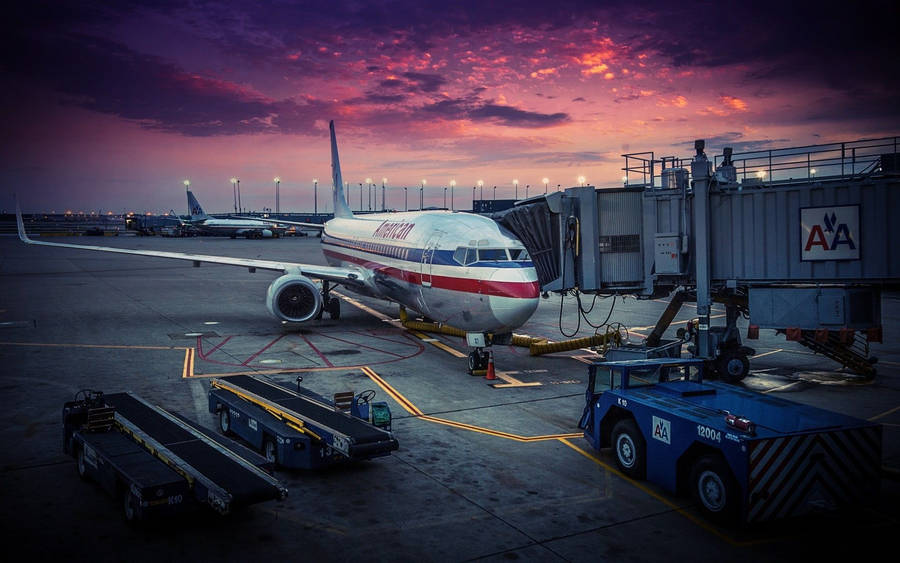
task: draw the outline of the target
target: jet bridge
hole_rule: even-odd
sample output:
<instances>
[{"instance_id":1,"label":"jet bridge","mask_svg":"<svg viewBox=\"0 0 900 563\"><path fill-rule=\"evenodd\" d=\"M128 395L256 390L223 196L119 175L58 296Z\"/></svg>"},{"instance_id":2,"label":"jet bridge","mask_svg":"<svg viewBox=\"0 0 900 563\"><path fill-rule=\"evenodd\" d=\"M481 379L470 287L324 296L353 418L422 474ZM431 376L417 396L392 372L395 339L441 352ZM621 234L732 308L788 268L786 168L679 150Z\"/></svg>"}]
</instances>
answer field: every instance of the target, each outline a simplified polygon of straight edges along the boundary
<instances>
[{"instance_id":1,"label":"jet bridge","mask_svg":"<svg viewBox=\"0 0 900 563\"><path fill-rule=\"evenodd\" d=\"M710 161L702 140L696 141L694 158L656 157L653 152L625 154L625 185L614 188L576 187L524 201L496 218L521 239L533 257L543 291L635 296L645 299L676 295L646 343L654 347L684 301L696 301L699 318L687 327L685 337L694 343L688 348L698 357L713 361L722 376L737 381L747 374L752 349L743 346L735 324L739 315L749 316L748 338L757 338L759 328L772 328L862 374L873 376L875 359L869 357L868 343L881 341L880 289L900 284L900 246L889 227L891 219L900 216L900 136L880 139L740 153L727 147ZM726 325L710 326L710 305L714 301L726 304Z\"/></svg>"}]
</instances>

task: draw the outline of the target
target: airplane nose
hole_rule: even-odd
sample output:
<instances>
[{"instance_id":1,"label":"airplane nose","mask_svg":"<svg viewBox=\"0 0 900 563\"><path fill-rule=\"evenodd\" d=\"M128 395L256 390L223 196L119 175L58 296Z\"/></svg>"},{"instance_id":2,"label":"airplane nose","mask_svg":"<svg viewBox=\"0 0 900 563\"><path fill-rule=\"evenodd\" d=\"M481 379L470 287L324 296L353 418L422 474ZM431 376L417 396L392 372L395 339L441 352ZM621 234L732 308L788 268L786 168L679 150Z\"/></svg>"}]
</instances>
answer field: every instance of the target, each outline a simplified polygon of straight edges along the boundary
<instances>
[{"instance_id":1,"label":"airplane nose","mask_svg":"<svg viewBox=\"0 0 900 563\"><path fill-rule=\"evenodd\" d=\"M516 270L505 269L496 271L491 277L490 281L509 289L502 295L490 295L491 314L507 329L512 330L525 324L537 308L539 301L539 287L536 280L536 275L527 275L528 269ZM515 281L510 280L515 277ZM529 271L534 274L533 270Z\"/></svg>"}]
</instances>

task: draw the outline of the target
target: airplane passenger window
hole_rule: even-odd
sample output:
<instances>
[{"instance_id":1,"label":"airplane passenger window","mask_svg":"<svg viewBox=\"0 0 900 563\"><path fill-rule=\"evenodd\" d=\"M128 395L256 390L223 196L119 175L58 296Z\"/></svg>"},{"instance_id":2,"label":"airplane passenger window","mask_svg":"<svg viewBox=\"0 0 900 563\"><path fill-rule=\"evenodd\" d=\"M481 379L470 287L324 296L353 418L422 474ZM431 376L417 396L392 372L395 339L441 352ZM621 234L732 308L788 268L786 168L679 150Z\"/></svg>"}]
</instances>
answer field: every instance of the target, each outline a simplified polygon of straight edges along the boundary
<instances>
[{"instance_id":1,"label":"airplane passenger window","mask_svg":"<svg viewBox=\"0 0 900 563\"><path fill-rule=\"evenodd\" d=\"M479 261L507 261L508 259L506 252L506 250L501 248L502 249L478 249L478 257Z\"/></svg>"}]
</instances>

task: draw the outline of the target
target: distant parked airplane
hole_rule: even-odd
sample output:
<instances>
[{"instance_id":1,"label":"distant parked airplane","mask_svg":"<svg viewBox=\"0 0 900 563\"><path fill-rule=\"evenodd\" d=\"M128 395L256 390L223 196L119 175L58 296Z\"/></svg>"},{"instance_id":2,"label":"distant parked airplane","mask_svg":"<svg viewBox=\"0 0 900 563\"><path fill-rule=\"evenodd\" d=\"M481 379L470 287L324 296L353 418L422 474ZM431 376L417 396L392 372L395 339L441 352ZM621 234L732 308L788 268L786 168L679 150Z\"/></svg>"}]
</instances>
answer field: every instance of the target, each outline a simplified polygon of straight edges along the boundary
<instances>
[{"instance_id":1,"label":"distant parked airplane","mask_svg":"<svg viewBox=\"0 0 900 563\"><path fill-rule=\"evenodd\" d=\"M286 229L275 222L264 221L249 218L227 219L214 218L206 214L191 190L187 189L188 210L190 218L187 223L197 229L201 234L216 235L227 235L233 238L240 236L248 238L268 238L282 236Z\"/></svg>"},{"instance_id":2,"label":"distant parked airplane","mask_svg":"<svg viewBox=\"0 0 900 563\"><path fill-rule=\"evenodd\" d=\"M333 120L330 125L334 208L334 218L323 225L322 249L330 266L146 250L138 250L37 241L27 238L17 201L17 218L19 235L23 243L177 259L237 266L276 271L282 273L268 288L266 302L269 311L278 319L297 323L319 318L324 309L335 319L340 316L339 300L329 294L336 284L360 294L390 300L418 312L431 319L466 331L476 346L469 356L469 369L483 369L487 361L481 338L488 332L499 338L509 334L528 320L539 303L539 287L536 271L522 243L491 219L479 215L446 211L422 211L354 216L345 199ZM313 227L312 224L283 222Z\"/></svg>"}]
</instances>

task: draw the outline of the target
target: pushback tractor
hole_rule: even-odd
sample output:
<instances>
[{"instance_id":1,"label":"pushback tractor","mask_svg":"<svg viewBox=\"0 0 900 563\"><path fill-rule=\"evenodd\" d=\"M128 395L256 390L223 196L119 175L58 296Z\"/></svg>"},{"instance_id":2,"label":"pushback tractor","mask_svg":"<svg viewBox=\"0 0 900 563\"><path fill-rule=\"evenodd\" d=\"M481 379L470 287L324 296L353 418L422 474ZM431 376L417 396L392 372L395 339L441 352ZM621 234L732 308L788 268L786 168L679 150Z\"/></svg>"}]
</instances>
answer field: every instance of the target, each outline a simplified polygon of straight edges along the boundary
<instances>
[{"instance_id":1,"label":"pushback tractor","mask_svg":"<svg viewBox=\"0 0 900 563\"><path fill-rule=\"evenodd\" d=\"M579 426L595 450L611 446L618 468L629 478L649 481L672 493L692 494L700 509L714 520L751 524L874 501L879 491L881 466L881 428L879 424L750 391L729 384L703 381L705 361L698 359L643 359L595 363L590 366L586 403Z\"/></svg>"}]
</instances>

